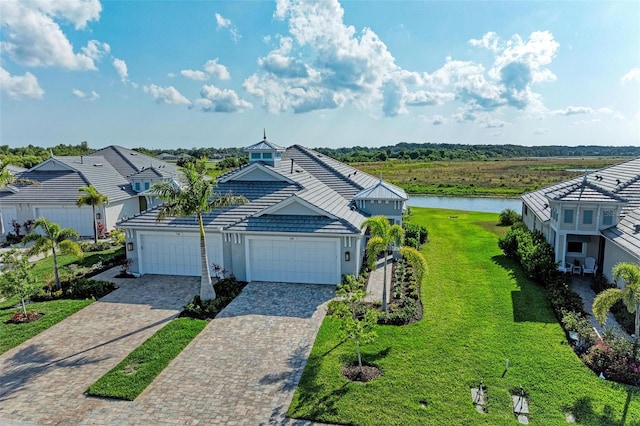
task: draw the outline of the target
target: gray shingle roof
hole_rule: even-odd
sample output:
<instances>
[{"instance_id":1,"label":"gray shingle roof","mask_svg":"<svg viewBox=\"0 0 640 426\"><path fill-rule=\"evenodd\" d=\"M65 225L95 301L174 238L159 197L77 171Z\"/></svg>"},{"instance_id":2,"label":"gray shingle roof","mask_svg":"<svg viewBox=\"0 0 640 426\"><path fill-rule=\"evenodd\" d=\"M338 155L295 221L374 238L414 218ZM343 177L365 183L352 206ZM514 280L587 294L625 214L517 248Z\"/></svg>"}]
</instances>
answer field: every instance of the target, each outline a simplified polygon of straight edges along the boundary
<instances>
[{"instance_id":1,"label":"gray shingle roof","mask_svg":"<svg viewBox=\"0 0 640 426\"><path fill-rule=\"evenodd\" d=\"M169 173L178 174L178 169L175 164L167 163L157 158L151 157L130 149L115 145L113 145L97 150L87 156L103 156L123 177L127 177L144 169L154 166L157 168L161 165Z\"/></svg>"}]
</instances>

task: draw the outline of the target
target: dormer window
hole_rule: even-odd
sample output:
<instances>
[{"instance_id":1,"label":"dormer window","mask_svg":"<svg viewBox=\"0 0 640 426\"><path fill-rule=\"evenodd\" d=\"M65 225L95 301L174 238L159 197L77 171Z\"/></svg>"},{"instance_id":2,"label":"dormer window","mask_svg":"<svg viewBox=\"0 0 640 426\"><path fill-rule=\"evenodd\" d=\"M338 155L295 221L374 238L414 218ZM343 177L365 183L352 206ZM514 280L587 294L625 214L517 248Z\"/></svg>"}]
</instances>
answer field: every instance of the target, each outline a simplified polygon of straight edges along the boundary
<instances>
[{"instance_id":1,"label":"dormer window","mask_svg":"<svg viewBox=\"0 0 640 426\"><path fill-rule=\"evenodd\" d=\"M613 225L613 218L615 214L616 213L612 210L606 210L604 211L603 220L603 224L604 226L608 226Z\"/></svg>"},{"instance_id":2,"label":"dormer window","mask_svg":"<svg viewBox=\"0 0 640 426\"><path fill-rule=\"evenodd\" d=\"M269 159L273 158L272 153L270 152L265 152L265 154L264 152L262 156L263 158L264 159Z\"/></svg>"},{"instance_id":3,"label":"dormer window","mask_svg":"<svg viewBox=\"0 0 640 426\"><path fill-rule=\"evenodd\" d=\"M564 223L568 223L569 224L573 223L573 216L574 212L573 209L565 209L564 212Z\"/></svg>"},{"instance_id":4,"label":"dormer window","mask_svg":"<svg viewBox=\"0 0 640 426\"><path fill-rule=\"evenodd\" d=\"M261 154L259 153L251 153L251 159L254 160L260 160L261 156Z\"/></svg>"},{"instance_id":5,"label":"dormer window","mask_svg":"<svg viewBox=\"0 0 640 426\"><path fill-rule=\"evenodd\" d=\"M141 189L141 187L140 182L135 182L134 185L134 189L139 192Z\"/></svg>"}]
</instances>

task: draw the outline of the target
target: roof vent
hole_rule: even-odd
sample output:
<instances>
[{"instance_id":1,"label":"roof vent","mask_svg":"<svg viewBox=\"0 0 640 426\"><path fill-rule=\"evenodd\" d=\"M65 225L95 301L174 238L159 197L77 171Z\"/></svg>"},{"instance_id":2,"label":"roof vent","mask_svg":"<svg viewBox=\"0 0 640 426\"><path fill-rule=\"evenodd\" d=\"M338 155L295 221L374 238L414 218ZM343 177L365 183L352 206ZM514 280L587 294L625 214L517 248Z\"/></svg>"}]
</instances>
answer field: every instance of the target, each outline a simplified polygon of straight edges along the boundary
<instances>
[{"instance_id":1,"label":"roof vent","mask_svg":"<svg viewBox=\"0 0 640 426\"><path fill-rule=\"evenodd\" d=\"M622 184L621 183L621 180L620 179L616 179L617 186L618 185Z\"/></svg>"},{"instance_id":2,"label":"roof vent","mask_svg":"<svg viewBox=\"0 0 640 426\"><path fill-rule=\"evenodd\" d=\"M640 223L636 223L638 224L635 224L635 231L636 233L640 233Z\"/></svg>"},{"instance_id":3,"label":"roof vent","mask_svg":"<svg viewBox=\"0 0 640 426\"><path fill-rule=\"evenodd\" d=\"M95 163L94 166L97 167L101 167L104 165L101 163Z\"/></svg>"}]
</instances>

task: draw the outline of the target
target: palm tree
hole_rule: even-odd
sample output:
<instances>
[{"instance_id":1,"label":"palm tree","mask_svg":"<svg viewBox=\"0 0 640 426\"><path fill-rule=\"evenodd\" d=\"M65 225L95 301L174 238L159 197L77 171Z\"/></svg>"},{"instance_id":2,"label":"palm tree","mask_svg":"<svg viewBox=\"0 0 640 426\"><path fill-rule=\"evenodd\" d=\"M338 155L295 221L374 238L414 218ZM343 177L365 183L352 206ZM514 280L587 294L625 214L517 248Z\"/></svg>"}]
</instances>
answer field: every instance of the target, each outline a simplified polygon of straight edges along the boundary
<instances>
[{"instance_id":1,"label":"palm tree","mask_svg":"<svg viewBox=\"0 0 640 426\"><path fill-rule=\"evenodd\" d=\"M17 178L12 174L8 168L7 169L8 164L4 164L0 162L0 188L3 188L9 185L19 183L17 184L39 185L40 183L36 181L30 179L24 178Z\"/></svg>"},{"instance_id":2,"label":"palm tree","mask_svg":"<svg viewBox=\"0 0 640 426\"><path fill-rule=\"evenodd\" d=\"M384 274L382 303L382 311L387 312L387 266L386 257L387 251L393 249L394 246L401 246L404 241L405 232L401 226L396 224L390 225L388 218L384 216L375 216L366 219L362 224L361 229L368 229L371 236L367 244L366 249L367 262L370 268L375 270L377 258L380 253L384 253L385 257L384 266Z\"/></svg>"},{"instance_id":3,"label":"palm tree","mask_svg":"<svg viewBox=\"0 0 640 426\"><path fill-rule=\"evenodd\" d=\"M109 203L108 197L101 194L97 191L93 185L83 187L79 188L79 192L84 192L84 194L80 195L76 203L78 207L87 206L91 206L93 214L94 242L97 244L98 240L98 230L96 216L96 206Z\"/></svg>"},{"instance_id":4,"label":"palm tree","mask_svg":"<svg viewBox=\"0 0 640 426\"><path fill-rule=\"evenodd\" d=\"M57 290L61 289L57 258L57 253L72 254L81 257L83 253L79 245L72 240L79 238L78 232L70 228L61 228L60 225L51 222L44 217L40 217L34 221L34 230L41 228L42 234L36 232L32 232L26 235L23 239L23 244L34 241L33 245L27 252L29 256L42 253L46 255L51 251L53 255L55 281L55 285Z\"/></svg>"},{"instance_id":5,"label":"palm tree","mask_svg":"<svg viewBox=\"0 0 640 426\"><path fill-rule=\"evenodd\" d=\"M617 301L622 300L627 309L631 314L635 313L635 334L636 346L640 341L640 265L622 262L615 265L612 271L613 278L616 282L621 278L625 284L624 288L614 288L608 289L600 293L595 299L593 305L593 311L598 321L604 325L607 313L610 309Z\"/></svg>"},{"instance_id":6,"label":"palm tree","mask_svg":"<svg viewBox=\"0 0 640 426\"><path fill-rule=\"evenodd\" d=\"M242 204L249 201L243 196L235 196L231 194L224 194L214 193L214 189L217 185L215 180L209 178L206 173L206 160L204 158L195 163L189 163L182 171L180 186L176 186L173 182L164 181L154 184L149 192L164 202L159 208L157 218L158 222L167 217L185 217L195 215L198 221L200 237L201 267L202 268L200 296L201 300L210 300L215 299L216 295L212 285L206 246L203 214L219 208Z\"/></svg>"}]
</instances>

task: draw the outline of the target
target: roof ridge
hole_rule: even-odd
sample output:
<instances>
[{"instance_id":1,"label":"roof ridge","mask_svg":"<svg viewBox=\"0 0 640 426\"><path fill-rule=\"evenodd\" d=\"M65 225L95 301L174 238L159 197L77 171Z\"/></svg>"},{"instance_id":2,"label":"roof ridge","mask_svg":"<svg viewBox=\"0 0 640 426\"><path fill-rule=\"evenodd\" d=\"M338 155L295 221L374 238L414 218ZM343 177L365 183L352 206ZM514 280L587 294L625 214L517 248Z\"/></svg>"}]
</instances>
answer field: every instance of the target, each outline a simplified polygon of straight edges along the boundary
<instances>
[{"instance_id":1,"label":"roof ridge","mask_svg":"<svg viewBox=\"0 0 640 426\"><path fill-rule=\"evenodd\" d=\"M103 151L110 148L111 149L137 172L142 170L139 168L124 155L121 151L121 149L127 149L135 152L139 155L146 155L133 150L116 145L111 145L92 152L88 155L92 155L99 151ZM109 161L105 156L105 160L111 164L111 166L115 168Z\"/></svg>"}]
</instances>

